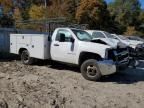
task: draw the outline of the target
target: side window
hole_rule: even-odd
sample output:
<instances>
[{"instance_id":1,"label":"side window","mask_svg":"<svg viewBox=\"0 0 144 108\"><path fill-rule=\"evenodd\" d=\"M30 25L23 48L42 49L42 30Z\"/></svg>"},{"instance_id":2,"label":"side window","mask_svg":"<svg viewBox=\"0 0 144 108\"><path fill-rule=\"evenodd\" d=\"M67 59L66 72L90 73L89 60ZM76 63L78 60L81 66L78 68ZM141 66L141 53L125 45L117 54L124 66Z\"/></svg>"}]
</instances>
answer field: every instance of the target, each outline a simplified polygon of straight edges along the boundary
<instances>
[{"instance_id":1,"label":"side window","mask_svg":"<svg viewBox=\"0 0 144 108\"><path fill-rule=\"evenodd\" d=\"M92 35L93 38L105 38L105 36L100 32L94 32Z\"/></svg>"},{"instance_id":2,"label":"side window","mask_svg":"<svg viewBox=\"0 0 144 108\"><path fill-rule=\"evenodd\" d=\"M65 30L59 30L56 37L56 41L60 41L60 37L62 34L64 38L65 36L65 38L63 42L70 42L72 37L71 33L69 31Z\"/></svg>"}]
</instances>

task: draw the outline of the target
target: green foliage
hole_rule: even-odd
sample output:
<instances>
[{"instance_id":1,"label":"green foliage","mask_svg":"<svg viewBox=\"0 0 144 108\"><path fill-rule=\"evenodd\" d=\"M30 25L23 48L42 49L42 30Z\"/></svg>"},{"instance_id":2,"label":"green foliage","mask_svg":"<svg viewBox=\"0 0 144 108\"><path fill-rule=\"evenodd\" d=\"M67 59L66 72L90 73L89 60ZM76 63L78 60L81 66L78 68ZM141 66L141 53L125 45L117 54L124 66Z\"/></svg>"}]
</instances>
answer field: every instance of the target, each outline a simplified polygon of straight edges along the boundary
<instances>
[{"instance_id":1,"label":"green foliage","mask_svg":"<svg viewBox=\"0 0 144 108\"><path fill-rule=\"evenodd\" d=\"M140 22L143 23L144 23L144 11L141 11L139 18Z\"/></svg>"},{"instance_id":2,"label":"green foliage","mask_svg":"<svg viewBox=\"0 0 144 108\"><path fill-rule=\"evenodd\" d=\"M141 11L141 13L139 17L139 21L140 27L139 25L138 29L142 34L143 32L143 37L144 35L144 11Z\"/></svg>"},{"instance_id":3,"label":"green foliage","mask_svg":"<svg viewBox=\"0 0 144 108\"><path fill-rule=\"evenodd\" d=\"M138 0L115 0L115 2L114 2L109 5L109 9L111 13L112 16L116 18L114 19L121 24L124 25L129 26L133 26L137 25L138 21L138 17L140 13L141 9L140 8L140 4Z\"/></svg>"}]
</instances>

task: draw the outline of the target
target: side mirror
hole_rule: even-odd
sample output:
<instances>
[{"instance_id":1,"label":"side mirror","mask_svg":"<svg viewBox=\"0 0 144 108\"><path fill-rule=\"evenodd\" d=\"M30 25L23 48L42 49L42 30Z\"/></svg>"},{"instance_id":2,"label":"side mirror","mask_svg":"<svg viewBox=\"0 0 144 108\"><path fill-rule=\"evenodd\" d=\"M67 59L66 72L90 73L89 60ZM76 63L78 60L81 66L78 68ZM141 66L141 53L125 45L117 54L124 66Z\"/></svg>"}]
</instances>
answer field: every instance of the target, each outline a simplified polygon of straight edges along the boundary
<instances>
[{"instance_id":1,"label":"side mirror","mask_svg":"<svg viewBox=\"0 0 144 108\"><path fill-rule=\"evenodd\" d=\"M75 39L71 37L70 41L73 43L75 42Z\"/></svg>"},{"instance_id":2,"label":"side mirror","mask_svg":"<svg viewBox=\"0 0 144 108\"><path fill-rule=\"evenodd\" d=\"M65 34L60 34L60 42L65 42Z\"/></svg>"}]
</instances>

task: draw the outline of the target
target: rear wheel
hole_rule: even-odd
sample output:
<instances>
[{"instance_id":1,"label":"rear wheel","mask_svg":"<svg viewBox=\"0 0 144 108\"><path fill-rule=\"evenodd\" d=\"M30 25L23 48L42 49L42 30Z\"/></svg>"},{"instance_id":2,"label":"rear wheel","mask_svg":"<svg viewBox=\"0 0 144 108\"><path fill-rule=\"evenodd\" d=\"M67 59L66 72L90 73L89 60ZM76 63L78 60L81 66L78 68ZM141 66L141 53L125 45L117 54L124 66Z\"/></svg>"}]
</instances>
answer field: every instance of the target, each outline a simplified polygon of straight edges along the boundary
<instances>
[{"instance_id":1,"label":"rear wheel","mask_svg":"<svg viewBox=\"0 0 144 108\"><path fill-rule=\"evenodd\" d=\"M96 81L100 79L101 77L101 73L98 66L97 62L98 61L94 59L91 59L87 60L84 62L83 63L81 66L81 73L84 78L91 81Z\"/></svg>"},{"instance_id":2,"label":"rear wheel","mask_svg":"<svg viewBox=\"0 0 144 108\"><path fill-rule=\"evenodd\" d=\"M22 63L26 65L30 65L33 64L34 59L30 57L29 52L26 50L24 50L21 55L21 59Z\"/></svg>"}]
</instances>

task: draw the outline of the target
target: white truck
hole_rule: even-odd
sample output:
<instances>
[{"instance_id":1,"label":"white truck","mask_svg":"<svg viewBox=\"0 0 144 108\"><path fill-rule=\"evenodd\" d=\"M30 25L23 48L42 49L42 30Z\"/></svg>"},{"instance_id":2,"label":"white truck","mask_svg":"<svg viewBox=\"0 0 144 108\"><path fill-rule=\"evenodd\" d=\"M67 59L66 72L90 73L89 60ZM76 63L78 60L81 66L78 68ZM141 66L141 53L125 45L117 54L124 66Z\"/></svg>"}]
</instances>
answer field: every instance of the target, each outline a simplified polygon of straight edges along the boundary
<instances>
[{"instance_id":1,"label":"white truck","mask_svg":"<svg viewBox=\"0 0 144 108\"><path fill-rule=\"evenodd\" d=\"M24 64L28 65L33 63L34 59L51 60L57 61L65 63L72 64L79 66L82 74L84 78L88 80L95 81L99 79L103 75L109 75L114 73L117 71L118 67L126 67L129 60L128 54L128 50L122 50L111 47L111 46L98 43L92 40L91 36L86 32L82 30L73 28L56 28L51 36L47 34L11 34L10 37L10 52L14 54L18 54L21 56L21 60Z\"/></svg>"}]
</instances>

